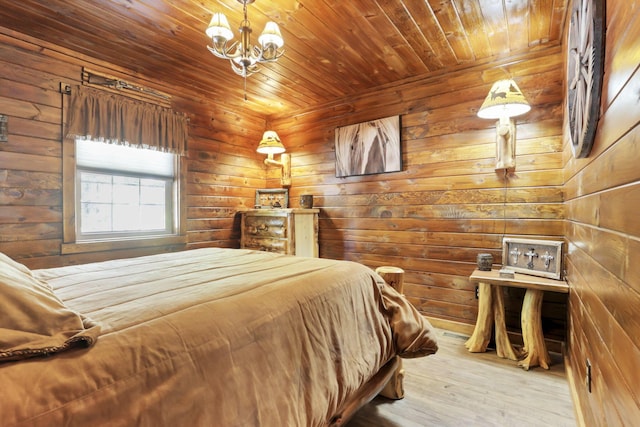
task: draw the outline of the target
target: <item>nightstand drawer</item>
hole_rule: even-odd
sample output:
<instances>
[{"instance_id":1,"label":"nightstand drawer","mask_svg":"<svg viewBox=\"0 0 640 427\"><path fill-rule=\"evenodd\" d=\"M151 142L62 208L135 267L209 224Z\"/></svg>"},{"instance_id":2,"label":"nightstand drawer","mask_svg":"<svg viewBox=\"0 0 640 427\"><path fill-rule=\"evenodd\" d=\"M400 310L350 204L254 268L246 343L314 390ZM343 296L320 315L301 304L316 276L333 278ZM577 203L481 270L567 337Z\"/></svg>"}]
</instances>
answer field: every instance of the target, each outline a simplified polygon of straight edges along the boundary
<instances>
[{"instance_id":1,"label":"nightstand drawer","mask_svg":"<svg viewBox=\"0 0 640 427\"><path fill-rule=\"evenodd\" d=\"M286 240L279 239L259 238L253 238L249 237L245 239L243 248L247 249L251 249L270 252L283 253L288 253L288 248L289 242Z\"/></svg>"},{"instance_id":2,"label":"nightstand drawer","mask_svg":"<svg viewBox=\"0 0 640 427\"><path fill-rule=\"evenodd\" d=\"M286 239L288 234L288 216L266 216L246 215L243 227L243 232L248 238L255 237L260 237L279 238Z\"/></svg>"}]
</instances>

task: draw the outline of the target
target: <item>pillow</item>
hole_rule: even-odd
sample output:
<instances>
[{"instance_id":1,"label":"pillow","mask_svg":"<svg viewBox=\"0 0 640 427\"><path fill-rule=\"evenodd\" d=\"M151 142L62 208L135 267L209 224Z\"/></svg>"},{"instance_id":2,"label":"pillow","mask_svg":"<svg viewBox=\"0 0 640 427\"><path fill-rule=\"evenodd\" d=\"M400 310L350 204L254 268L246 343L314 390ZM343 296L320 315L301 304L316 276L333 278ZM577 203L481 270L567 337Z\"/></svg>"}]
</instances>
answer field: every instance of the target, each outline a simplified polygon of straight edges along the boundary
<instances>
[{"instance_id":1,"label":"pillow","mask_svg":"<svg viewBox=\"0 0 640 427\"><path fill-rule=\"evenodd\" d=\"M0 300L2 309L0 316L0 363L32 357L48 355L79 346L89 347L97 340L99 327L75 312L67 308L46 282L36 279L27 267L0 253Z\"/></svg>"}]
</instances>

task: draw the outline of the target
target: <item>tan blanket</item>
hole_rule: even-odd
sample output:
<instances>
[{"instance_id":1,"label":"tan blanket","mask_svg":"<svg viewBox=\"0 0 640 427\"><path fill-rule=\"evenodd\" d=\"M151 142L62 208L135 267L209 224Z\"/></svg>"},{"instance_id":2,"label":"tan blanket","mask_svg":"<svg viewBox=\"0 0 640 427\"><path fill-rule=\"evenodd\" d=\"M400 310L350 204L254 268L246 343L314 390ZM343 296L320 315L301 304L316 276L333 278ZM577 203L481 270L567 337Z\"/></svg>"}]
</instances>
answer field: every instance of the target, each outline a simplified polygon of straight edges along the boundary
<instances>
[{"instance_id":1,"label":"tan blanket","mask_svg":"<svg viewBox=\"0 0 640 427\"><path fill-rule=\"evenodd\" d=\"M0 253L0 364L28 358L46 356L76 347L86 347L94 344L99 332L99 327L77 313L67 308L48 285L34 277L29 269Z\"/></svg>"},{"instance_id":2,"label":"tan blanket","mask_svg":"<svg viewBox=\"0 0 640 427\"><path fill-rule=\"evenodd\" d=\"M98 321L103 331L93 347L68 351L49 358L34 358L0 365L0 397L3 426L323 426L339 406L396 353L412 356L432 354L438 348L429 325L408 302L369 269L356 263L313 258L293 257L253 251L210 248L100 263L34 271L34 277L46 281L69 309Z\"/></svg>"}]
</instances>

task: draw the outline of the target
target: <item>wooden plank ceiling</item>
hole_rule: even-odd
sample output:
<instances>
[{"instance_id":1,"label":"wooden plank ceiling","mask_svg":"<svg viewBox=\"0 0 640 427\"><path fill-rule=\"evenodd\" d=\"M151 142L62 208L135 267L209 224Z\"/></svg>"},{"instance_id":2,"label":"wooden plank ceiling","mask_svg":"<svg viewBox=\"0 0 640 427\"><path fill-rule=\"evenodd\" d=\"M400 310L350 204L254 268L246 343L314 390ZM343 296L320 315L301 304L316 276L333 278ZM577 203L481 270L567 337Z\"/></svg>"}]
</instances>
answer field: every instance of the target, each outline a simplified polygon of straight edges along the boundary
<instances>
[{"instance_id":1,"label":"wooden plank ceiling","mask_svg":"<svg viewBox=\"0 0 640 427\"><path fill-rule=\"evenodd\" d=\"M206 48L209 41L204 32L214 11L225 13L234 31L242 21L242 5L236 0L0 0L0 25L165 82L175 86L193 88L216 102L223 102L234 108L248 108L264 116L289 114L319 104L365 92L402 80L422 77L475 63L503 58L548 44L560 43L568 0L258 0L247 7L255 44L267 20L275 20L280 26L287 53L277 62L263 66L261 72L248 78L246 88L248 101L243 100L243 79L233 73L228 62L213 56Z\"/></svg>"}]
</instances>

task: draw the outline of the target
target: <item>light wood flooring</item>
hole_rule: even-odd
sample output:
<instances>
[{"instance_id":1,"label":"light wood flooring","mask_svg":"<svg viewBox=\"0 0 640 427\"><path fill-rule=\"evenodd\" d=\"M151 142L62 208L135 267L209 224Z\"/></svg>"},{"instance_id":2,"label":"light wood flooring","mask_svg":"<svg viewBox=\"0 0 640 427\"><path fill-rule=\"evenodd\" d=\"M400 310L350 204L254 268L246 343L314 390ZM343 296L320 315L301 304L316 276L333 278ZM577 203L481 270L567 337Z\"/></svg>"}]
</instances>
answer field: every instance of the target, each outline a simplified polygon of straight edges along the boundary
<instances>
[{"instance_id":1,"label":"light wood flooring","mask_svg":"<svg viewBox=\"0 0 640 427\"><path fill-rule=\"evenodd\" d=\"M565 374L562 356L552 353L552 365L549 371L538 367L525 371L513 361L498 358L492 350L485 353L469 353L463 344L468 337L438 329L439 352L434 355L421 358L404 360L405 374L404 384L405 399L395 401L378 397L358 412L348 423L346 427L399 427L500 426L535 427L542 426L565 427L577 425L568 383Z\"/></svg>"}]
</instances>

